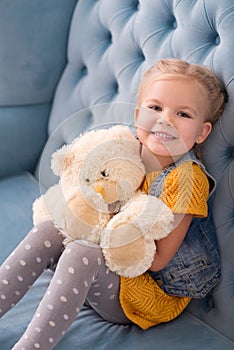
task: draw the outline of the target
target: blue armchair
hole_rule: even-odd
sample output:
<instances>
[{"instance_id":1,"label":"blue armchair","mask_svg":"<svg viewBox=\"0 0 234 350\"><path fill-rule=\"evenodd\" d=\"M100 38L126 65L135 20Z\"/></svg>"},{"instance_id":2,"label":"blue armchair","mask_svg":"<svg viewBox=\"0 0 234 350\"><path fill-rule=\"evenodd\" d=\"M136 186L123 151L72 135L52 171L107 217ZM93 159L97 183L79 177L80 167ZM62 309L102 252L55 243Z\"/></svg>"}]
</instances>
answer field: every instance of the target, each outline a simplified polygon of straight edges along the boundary
<instances>
[{"instance_id":1,"label":"blue armchair","mask_svg":"<svg viewBox=\"0 0 234 350\"><path fill-rule=\"evenodd\" d=\"M0 5L0 204L0 263L7 256L32 226L32 201L55 180L49 166L51 153L63 144L69 142L82 131L98 125L114 122L132 123L133 115L128 112L128 106L134 104L139 80L145 70L160 58L175 57L210 66L225 84L230 99L223 117L216 124L213 133L204 146L203 156L209 170L217 180L218 185L214 201L214 213L222 261L222 281L205 299L194 300L180 317L168 323L143 331L134 325L126 326L111 324L103 320L86 305L55 350L89 349L102 350L112 349L179 350L234 350L234 344L234 139L234 42L233 37L234 9L232 0L215 1L211 0L66 0L23 0L13 1L1 0ZM46 271L39 279L20 303L0 320L0 350L9 350L21 335L32 316L50 280L51 272ZM118 113L104 113L112 102L121 107Z\"/></svg>"}]
</instances>

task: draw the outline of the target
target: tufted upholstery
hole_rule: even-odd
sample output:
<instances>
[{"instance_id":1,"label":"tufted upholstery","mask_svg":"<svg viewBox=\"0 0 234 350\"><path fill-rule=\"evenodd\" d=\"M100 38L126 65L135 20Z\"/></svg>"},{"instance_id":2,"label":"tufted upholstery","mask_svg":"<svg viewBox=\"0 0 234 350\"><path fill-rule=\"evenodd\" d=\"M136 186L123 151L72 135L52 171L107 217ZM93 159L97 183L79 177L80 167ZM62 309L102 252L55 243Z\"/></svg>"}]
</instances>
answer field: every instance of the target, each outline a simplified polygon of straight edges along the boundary
<instances>
[{"instance_id":1,"label":"tufted upholstery","mask_svg":"<svg viewBox=\"0 0 234 350\"><path fill-rule=\"evenodd\" d=\"M73 138L83 130L113 121L132 123L132 108L136 99L137 86L144 71L160 58L175 57L210 66L222 80L230 97L225 113L214 129L203 150L204 159L210 171L217 179L218 185L214 203L214 212L222 260L222 281L207 298L193 301L183 315L173 322L143 332L134 326L111 325L103 321L88 308L84 308L74 325L56 349L108 349L110 345L115 349L122 349L124 345L129 349L193 349L234 350L234 260L233 256L234 238L234 92L234 42L233 38L234 10L233 0L215 1L211 0L92 0L66 1L22 0L11 5L5 0L0 3L0 13L4 14L0 24L0 42L3 49L0 53L0 142L1 151L0 186L0 218L3 223L0 229L1 244L5 247L1 253L1 261L31 226L31 203L39 192L38 178L43 189L47 187L55 180L48 169L51 152ZM0 321L0 350L7 350L21 333L48 282L48 272L37 282L35 287L23 301ZM42 167L38 166L38 157L47 137L47 132L50 137L42 157ZM115 106L112 118L107 112L111 101Z\"/></svg>"}]
</instances>

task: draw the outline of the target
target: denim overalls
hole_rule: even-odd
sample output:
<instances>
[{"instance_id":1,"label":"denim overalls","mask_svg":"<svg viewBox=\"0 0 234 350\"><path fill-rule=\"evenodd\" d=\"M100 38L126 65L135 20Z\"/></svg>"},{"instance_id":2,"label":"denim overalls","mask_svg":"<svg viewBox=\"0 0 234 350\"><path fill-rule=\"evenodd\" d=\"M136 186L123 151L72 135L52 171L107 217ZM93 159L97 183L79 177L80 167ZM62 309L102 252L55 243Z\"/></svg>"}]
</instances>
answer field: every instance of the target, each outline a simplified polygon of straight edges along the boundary
<instances>
[{"instance_id":1,"label":"denim overalls","mask_svg":"<svg viewBox=\"0 0 234 350\"><path fill-rule=\"evenodd\" d=\"M168 295L185 296L195 298L203 298L219 281L221 276L220 263L218 249L218 245L216 237L216 232L210 208L211 208L212 195L209 196L208 203L208 216L205 218L193 218L185 238L178 251L168 265L159 272L147 271L151 276ZM204 166L196 157L192 150L179 160L162 171L153 184L150 190L149 194L159 197L162 191L163 185L167 175L176 167L184 162L191 161L196 163L204 170L208 177L209 181L215 185L215 180L206 171Z\"/></svg>"}]
</instances>

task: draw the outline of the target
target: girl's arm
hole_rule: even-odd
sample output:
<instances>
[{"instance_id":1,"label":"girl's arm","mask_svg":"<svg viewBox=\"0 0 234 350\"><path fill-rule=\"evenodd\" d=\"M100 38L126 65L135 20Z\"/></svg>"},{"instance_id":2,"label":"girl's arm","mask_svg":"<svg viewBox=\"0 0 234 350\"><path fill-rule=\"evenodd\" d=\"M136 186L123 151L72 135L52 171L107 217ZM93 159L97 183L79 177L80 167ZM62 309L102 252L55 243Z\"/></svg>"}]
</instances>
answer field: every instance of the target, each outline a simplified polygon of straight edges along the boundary
<instances>
[{"instance_id":1,"label":"girl's arm","mask_svg":"<svg viewBox=\"0 0 234 350\"><path fill-rule=\"evenodd\" d=\"M174 227L173 231L165 238L155 242L157 247L155 255L154 260L150 268L151 271L158 271L162 269L169 263L176 253L183 241L186 235L188 229L194 215L184 214L175 214Z\"/></svg>"}]
</instances>

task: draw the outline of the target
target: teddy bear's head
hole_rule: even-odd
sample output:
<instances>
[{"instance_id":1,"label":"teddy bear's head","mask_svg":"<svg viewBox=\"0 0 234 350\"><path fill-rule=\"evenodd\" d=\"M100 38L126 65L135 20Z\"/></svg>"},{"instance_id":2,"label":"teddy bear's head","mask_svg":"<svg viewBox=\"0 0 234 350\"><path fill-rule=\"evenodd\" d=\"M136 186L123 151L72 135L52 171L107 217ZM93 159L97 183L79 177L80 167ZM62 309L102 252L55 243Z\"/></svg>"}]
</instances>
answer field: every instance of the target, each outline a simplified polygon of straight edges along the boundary
<instances>
[{"instance_id":1,"label":"teddy bear's head","mask_svg":"<svg viewBox=\"0 0 234 350\"><path fill-rule=\"evenodd\" d=\"M71 144L63 147L53 154L51 166L55 174L59 176L66 199L73 197L78 190L87 201L93 205L96 203L100 211L100 201L106 204L109 211L116 211L117 206L129 200L136 192L139 188L143 180L145 173L145 169L139 154L139 143L130 131L126 126L117 125L110 128L89 131L79 137Z\"/></svg>"}]
</instances>

